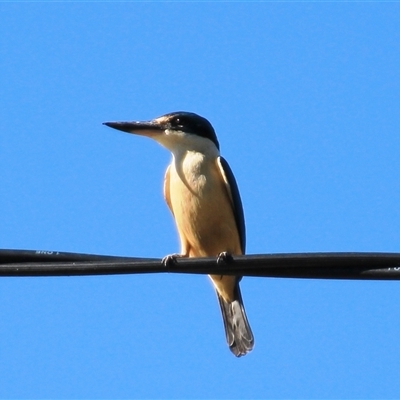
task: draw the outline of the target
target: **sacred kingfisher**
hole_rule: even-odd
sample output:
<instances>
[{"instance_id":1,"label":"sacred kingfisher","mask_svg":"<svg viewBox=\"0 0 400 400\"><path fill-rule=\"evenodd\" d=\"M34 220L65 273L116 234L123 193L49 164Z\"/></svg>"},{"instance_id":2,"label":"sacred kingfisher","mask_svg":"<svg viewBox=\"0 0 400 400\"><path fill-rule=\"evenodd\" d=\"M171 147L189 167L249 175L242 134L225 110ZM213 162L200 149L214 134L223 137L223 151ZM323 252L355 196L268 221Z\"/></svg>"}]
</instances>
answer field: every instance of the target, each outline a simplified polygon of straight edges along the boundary
<instances>
[{"instance_id":1,"label":"sacred kingfisher","mask_svg":"<svg viewBox=\"0 0 400 400\"><path fill-rule=\"evenodd\" d=\"M105 125L122 131L151 138L172 152L172 160L166 171L164 183L164 196L175 220L181 243L181 257L211 257L229 254L240 255L245 253L245 225L242 204L236 180L226 160L220 156L219 143L214 129L208 120L194 113L184 112L173 112L148 121L114 122L106 122ZM239 286L240 276L222 275L209 275L216 290L222 313L228 347L238 357L243 356L253 349L254 338L246 316Z\"/></svg>"}]
</instances>

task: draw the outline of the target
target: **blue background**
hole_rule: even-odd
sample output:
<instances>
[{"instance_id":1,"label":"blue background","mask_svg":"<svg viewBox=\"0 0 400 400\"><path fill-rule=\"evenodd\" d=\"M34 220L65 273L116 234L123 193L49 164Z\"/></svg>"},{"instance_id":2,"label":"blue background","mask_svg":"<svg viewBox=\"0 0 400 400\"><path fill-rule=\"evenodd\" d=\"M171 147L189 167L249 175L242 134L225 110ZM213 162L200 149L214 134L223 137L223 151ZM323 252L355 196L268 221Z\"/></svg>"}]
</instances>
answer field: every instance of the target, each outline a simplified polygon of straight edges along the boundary
<instances>
[{"instance_id":1,"label":"blue background","mask_svg":"<svg viewBox=\"0 0 400 400\"><path fill-rule=\"evenodd\" d=\"M223 156L229 161L240 186L247 224L248 253L344 251L400 252L400 116L400 4L390 3L0 3L0 179L0 248L51 250L157 258L180 250L174 223L162 195L163 174L171 155L153 141L102 127L104 121L149 119L176 110L194 111L209 119L217 131ZM0 398L399 398L400 320L400 284L396 282L335 281L249 278L242 280L242 292L256 340L254 352L237 360L226 347L218 304L211 284L205 276L159 275L0 279Z\"/></svg>"}]
</instances>

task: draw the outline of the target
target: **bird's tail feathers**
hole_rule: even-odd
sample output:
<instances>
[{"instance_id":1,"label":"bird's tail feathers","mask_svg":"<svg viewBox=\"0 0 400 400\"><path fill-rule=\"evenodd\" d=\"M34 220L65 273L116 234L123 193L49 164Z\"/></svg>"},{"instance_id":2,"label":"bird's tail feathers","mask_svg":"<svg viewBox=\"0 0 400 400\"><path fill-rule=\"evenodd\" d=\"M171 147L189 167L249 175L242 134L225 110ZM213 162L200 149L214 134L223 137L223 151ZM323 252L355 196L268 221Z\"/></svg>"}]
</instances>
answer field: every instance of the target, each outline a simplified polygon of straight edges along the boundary
<instances>
[{"instance_id":1,"label":"bird's tail feathers","mask_svg":"<svg viewBox=\"0 0 400 400\"><path fill-rule=\"evenodd\" d=\"M245 355L253 349L254 345L254 339L245 311L238 283L236 286L234 300L231 302L227 302L217 291L217 295L221 309L225 330L227 343L233 354L238 357Z\"/></svg>"}]
</instances>

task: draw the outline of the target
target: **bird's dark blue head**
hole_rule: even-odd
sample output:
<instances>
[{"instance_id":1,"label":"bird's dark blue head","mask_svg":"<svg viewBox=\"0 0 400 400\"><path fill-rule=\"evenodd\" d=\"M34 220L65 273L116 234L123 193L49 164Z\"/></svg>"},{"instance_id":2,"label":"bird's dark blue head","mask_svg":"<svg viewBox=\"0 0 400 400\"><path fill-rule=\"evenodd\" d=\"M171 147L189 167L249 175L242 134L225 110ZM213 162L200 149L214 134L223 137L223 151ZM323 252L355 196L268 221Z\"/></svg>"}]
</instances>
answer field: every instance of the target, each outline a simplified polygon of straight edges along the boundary
<instances>
[{"instance_id":1,"label":"bird's dark blue head","mask_svg":"<svg viewBox=\"0 0 400 400\"><path fill-rule=\"evenodd\" d=\"M189 134L193 134L202 137L206 138L212 141L216 146L219 150L219 143L214 129L209 121L195 113L179 111L166 114L155 119L167 129L182 131Z\"/></svg>"},{"instance_id":2,"label":"bird's dark blue head","mask_svg":"<svg viewBox=\"0 0 400 400\"><path fill-rule=\"evenodd\" d=\"M214 143L219 151L219 143L214 129L208 120L194 113L178 111L166 114L149 121L112 122L107 122L103 124L119 130L151 137L160 141L160 134L168 130L180 132L184 132L185 134L194 135L208 139Z\"/></svg>"}]
</instances>

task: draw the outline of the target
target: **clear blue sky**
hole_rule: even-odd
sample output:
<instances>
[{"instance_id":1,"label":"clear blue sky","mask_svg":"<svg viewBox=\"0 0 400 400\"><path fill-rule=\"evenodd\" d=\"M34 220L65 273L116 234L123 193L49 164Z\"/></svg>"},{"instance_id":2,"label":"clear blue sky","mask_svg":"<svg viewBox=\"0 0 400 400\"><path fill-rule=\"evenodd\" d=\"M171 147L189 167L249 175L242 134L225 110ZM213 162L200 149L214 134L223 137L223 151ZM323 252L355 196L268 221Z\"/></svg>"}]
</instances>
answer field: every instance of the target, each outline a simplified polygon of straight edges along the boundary
<instances>
[{"instance_id":1,"label":"clear blue sky","mask_svg":"<svg viewBox=\"0 0 400 400\"><path fill-rule=\"evenodd\" d=\"M103 127L103 121L148 119L176 110L192 111L207 117L216 128L223 154L235 172L242 195L247 225L248 253L343 251L400 252L400 3L255 3L89 3L0 3L0 172L1 248L52 250L128 256L160 257L180 250L173 220L162 196L162 180L171 155L154 142ZM0 279L0 398L399 398L400 322L400 282L333 281L247 278L242 281L243 297L256 340L254 352L237 360L226 347L219 307L211 284L206 276L164 275Z\"/></svg>"}]
</instances>

